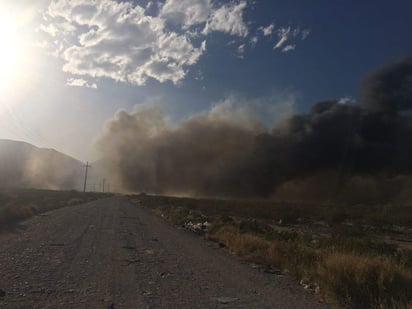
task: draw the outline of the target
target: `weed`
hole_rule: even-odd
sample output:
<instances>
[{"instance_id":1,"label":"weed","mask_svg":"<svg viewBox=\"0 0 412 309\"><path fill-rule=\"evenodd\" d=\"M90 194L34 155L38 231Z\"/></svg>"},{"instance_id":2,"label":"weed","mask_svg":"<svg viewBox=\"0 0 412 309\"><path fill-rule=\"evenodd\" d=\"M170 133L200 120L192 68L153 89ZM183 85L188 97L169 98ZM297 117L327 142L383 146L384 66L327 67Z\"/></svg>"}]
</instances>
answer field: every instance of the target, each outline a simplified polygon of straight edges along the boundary
<instances>
[{"instance_id":1,"label":"weed","mask_svg":"<svg viewBox=\"0 0 412 309\"><path fill-rule=\"evenodd\" d=\"M0 192L0 227L4 225L12 223L29 218L40 213L63 207L76 205L107 196L107 194L93 193L87 193L72 191L34 190L36 189L18 189L2 192Z\"/></svg>"},{"instance_id":2,"label":"weed","mask_svg":"<svg viewBox=\"0 0 412 309\"><path fill-rule=\"evenodd\" d=\"M217 242L245 260L279 269L307 282L306 286L319 287L318 291L328 302L344 308L405 309L412 309L412 251L370 236L370 231L384 232L387 227L399 224L404 232L412 223L412 210L411 206L361 204L345 205L329 203L325 204L293 203L266 201L240 201L178 198L159 196L138 197L146 206L151 207L175 224L181 224L188 221L203 222L205 218L211 223L205 236L210 240Z\"/></svg>"},{"instance_id":3,"label":"weed","mask_svg":"<svg viewBox=\"0 0 412 309\"><path fill-rule=\"evenodd\" d=\"M387 258L364 256L345 253L334 253L327 256L322 263L319 264L318 273L318 283L326 298L333 302L337 302L341 306L349 308L392 308L396 305L406 308L408 303L412 302L412 272L403 266L398 264Z\"/></svg>"}]
</instances>

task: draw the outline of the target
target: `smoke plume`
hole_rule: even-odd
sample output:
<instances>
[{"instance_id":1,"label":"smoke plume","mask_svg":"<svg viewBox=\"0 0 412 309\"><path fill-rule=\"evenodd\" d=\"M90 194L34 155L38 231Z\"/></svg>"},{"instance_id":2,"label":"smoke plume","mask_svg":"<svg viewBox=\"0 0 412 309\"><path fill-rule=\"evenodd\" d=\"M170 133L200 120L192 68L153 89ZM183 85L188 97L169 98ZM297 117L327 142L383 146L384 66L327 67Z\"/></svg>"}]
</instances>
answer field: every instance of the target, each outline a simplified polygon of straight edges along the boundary
<instances>
[{"instance_id":1,"label":"smoke plume","mask_svg":"<svg viewBox=\"0 0 412 309\"><path fill-rule=\"evenodd\" d=\"M104 161L117 182L127 191L208 196L235 197L272 197L277 195L283 198L312 196L316 199L334 198L345 195L349 192L363 192L378 198L399 194L405 179L412 173L412 121L410 111L412 107L412 58L407 58L398 62L389 64L366 76L361 85L361 100L355 104L345 104L335 99L317 103L306 113L292 115L280 121L272 128L268 129L251 117L238 117L235 110L214 108L211 112L195 115L175 127L170 125L159 108L146 108L134 113L120 112L109 122L97 145L104 157Z\"/></svg>"}]
</instances>

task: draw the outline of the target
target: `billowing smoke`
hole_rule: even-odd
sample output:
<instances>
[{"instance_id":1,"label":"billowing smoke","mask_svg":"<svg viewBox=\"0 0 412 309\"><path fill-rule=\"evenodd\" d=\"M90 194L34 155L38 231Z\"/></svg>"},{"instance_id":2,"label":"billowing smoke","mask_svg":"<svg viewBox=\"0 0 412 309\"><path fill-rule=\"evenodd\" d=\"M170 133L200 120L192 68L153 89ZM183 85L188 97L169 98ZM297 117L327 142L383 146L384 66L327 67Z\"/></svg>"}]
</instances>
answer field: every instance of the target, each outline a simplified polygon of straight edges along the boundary
<instances>
[{"instance_id":1,"label":"billowing smoke","mask_svg":"<svg viewBox=\"0 0 412 309\"><path fill-rule=\"evenodd\" d=\"M403 60L383 67L366 76L362 83L362 96L365 107L374 112L396 113L404 111L408 111L412 109L412 57L408 57Z\"/></svg>"},{"instance_id":2,"label":"billowing smoke","mask_svg":"<svg viewBox=\"0 0 412 309\"><path fill-rule=\"evenodd\" d=\"M109 122L103 135L98 142L98 146L111 173L125 190L158 193L167 193L206 196L239 197L272 197L277 195L283 198L312 196L316 199L329 199L345 196L349 191L374 195L376 199L400 194L401 185L412 173L412 119L410 111L412 107L412 59L408 58L386 66L368 75L362 83L362 101L355 104L344 104L335 99L315 104L307 113L293 115L279 121L270 130L251 118L232 110L215 108L211 111L193 116L176 127L170 126L159 108L147 108L131 114L121 111Z\"/></svg>"},{"instance_id":3,"label":"billowing smoke","mask_svg":"<svg viewBox=\"0 0 412 309\"><path fill-rule=\"evenodd\" d=\"M248 175L242 175L245 164L249 161L254 148L255 139L258 128L250 123L246 125L211 113L193 117L186 121L176 128L170 127L160 109L156 108L147 108L131 115L123 111L118 113L113 121L108 124L106 133L99 142L99 146L105 157L105 161L110 163L111 174L117 174L125 189L160 193L171 192L189 194L228 194L241 193L242 187L249 186L242 178Z\"/></svg>"}]
</instances>

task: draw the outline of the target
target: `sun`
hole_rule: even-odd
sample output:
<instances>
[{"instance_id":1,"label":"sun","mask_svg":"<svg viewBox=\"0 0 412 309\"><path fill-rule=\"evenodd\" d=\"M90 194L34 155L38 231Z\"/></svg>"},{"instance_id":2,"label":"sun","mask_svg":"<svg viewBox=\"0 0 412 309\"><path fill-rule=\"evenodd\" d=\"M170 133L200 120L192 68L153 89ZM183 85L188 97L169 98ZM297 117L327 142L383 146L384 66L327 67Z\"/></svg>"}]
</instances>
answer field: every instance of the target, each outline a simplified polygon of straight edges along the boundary
<instances>
[{"instance_id":1,"label":"sun","mask_svg":"<svg viewBox=\"0 0 412 309\"><path fill-rule=\"evenodd\" d=\"M7 109L13 108L22 102L27 98L31 89L35 89L34 83L41 79L41 71L36 69L44 63L38 59L39 49L35 46L38 41L37 30L40 18L36 7L19 4L27 1L0 0L0 114Z\"/></svg>"}]
</instances>

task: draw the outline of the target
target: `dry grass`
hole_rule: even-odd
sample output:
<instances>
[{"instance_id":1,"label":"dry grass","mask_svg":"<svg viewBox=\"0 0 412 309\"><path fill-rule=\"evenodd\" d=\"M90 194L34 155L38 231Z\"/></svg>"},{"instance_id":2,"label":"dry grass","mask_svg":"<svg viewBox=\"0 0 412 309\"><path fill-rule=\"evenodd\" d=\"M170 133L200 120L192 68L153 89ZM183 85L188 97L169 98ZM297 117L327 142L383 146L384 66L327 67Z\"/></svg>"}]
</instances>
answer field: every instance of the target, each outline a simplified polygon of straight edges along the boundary
<instances>
[{"instance_id":1,"label":"dry grass","mask_svg":"<svg viewBox=\"0 0 412 309\"><path fill-rule=\"evenodd\" d=\"M232 225L222 225L221 227L210 231L207 235L208 239L218 242L225 246L230 251L237 255L242 257L246 260L256 263L270 266L274 268L285 270L298 278L308 277L310 273L314 272L313 268L318 258L316 251L299 241L278 239L273 238L269 239L261 235L252 234L247 232L242 234L239 229Z\"/></svg>"},{"instance_id":2,"label":"dry grass","mask_svg":"<svg viewBox=\"0 0 412 309\"><path fill-rule=\"evenodd\" d=\"M412 270L390 258L367 255L359 255L353 252L328 252L327 248L320 250L315 250L300 240L265 239L264 237L247 233L240 233L236 227L231 225L224 225L207 236L210 239L220 242L235 254L242 257L246 260L286 271L298 279L304 279L312 283L312 288L318 287L325 300L343 308L405 308L412 302Z\"/></svg>"},{"instance_id":3,"label":"dry grass","mask_svg":"<svg viewBox=\"0 0 412 309\"><path fill-rule=\"evenodd\" d=\"M385 233L385 226L404 224L411 227L412 210L410 206L376 205L317 205L267 202L263 201L240 201L175 198L143 195L131 197L136 202L153 208L156 212L172 222L179 225L189 221L196 222L211 222L206 238L219 243L233 253L248 261L267 266L293 276L329 303L341 308L412 309L412 250L401 248L372 237L362 228L365 226L377 233ZM312 230L314 221L322 221L321 231L330 236L324 237ZM275 222L282 218L281 229L268 228L268 222ZM299 225L302 229L295 229Z\"/></svg>"},{"instance_id":4,"label":"dry grass","mask_svg":"<svg viewBox=\"0 0 412 309\"><path fill-rule=\"evenodd\" d=\"M387 258L374 257L368 256L361 256L345 253L335 253L327 256L319 265L318 273L319 285L321 286L324 296L329 300L348 308L406 308L412 301L412 271L398 264Z\"/></svg>"},{"instance_id":5,"label":"dry grass","mask_svg":"<svg viewBox=\"0 0 412 309\"><path fill-rule=\"evenodd\" d=\"M284 223L295 223L301 218L313 221L321 220L331 224L341 223L346 220L358 223L380 226L394 224L412 227L412 204L408 205L400 204L348 204L328 202L321 203L305 202L295 202L264 200L239 200L195 198L182 198L163 196L140 195L137 198L144 201L145 205L149 207L182 208L199 211L208 216L236 216L245 218L268 219L278 220L282 219Z\"/></svg>"},{"instance_id":6,"label":"dry grass","mask_svg":"<svg viewBox=\"0 0 412 309\"><path fill-rule=\"evenodd\" d=\"M12 190L0 192L0 227L26 219L38 214L51 210L63 207L76 205L98 199L109 195L98 193L86 193L74 191L58 191L46 190L24 189Z\"/></svg>"}]
</instances>

